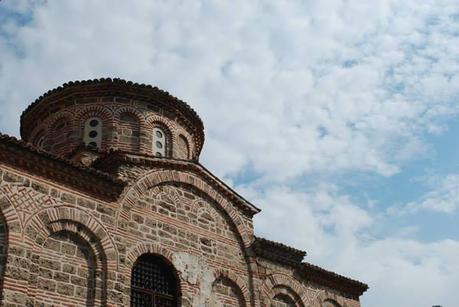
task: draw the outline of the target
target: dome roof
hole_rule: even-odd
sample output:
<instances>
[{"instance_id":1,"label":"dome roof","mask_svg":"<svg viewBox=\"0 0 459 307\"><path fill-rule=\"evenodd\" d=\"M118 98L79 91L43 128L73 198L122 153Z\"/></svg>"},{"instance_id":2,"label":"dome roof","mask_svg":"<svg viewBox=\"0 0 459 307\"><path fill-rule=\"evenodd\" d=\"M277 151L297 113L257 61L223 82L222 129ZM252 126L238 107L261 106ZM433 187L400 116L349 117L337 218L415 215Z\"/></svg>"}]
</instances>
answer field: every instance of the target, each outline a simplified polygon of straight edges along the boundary
<instances>
[{"instance_id":1,"label":"dome roof","mask_svg":"<svg viewBox=\"0 0 459 307\"><path fill-rule=\"evenodd\" d=\"M68 82L60 86L45 93L28 106L21 116L21 127L20 131L22 139L28 141L30 134L38 121L43 118L59 109L61 104L72 104L72 98L79 98L99 96L114 96L146 102L153 107L163 108L172 114L186 126L190 129L195 132L198 140L198 153L201 149L204 141L204 129L202 120L199 116L187 103L156 87L149 85L136 83L117 78L102 78L90 80L74 81Z\"/></svg>"}]
</instances>

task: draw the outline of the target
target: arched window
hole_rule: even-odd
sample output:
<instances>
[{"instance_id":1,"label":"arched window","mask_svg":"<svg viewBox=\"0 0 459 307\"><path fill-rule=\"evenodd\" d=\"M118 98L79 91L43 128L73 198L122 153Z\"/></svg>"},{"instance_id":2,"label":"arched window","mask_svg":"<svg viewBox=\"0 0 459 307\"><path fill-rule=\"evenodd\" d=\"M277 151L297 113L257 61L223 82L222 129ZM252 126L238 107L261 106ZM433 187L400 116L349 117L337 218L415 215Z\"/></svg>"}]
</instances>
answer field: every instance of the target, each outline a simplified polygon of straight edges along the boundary
<instances>
[{"instance_id":1,"label":"arched window","mask_svg":"<svg viewBox=\"0 0 459 307\"><path fill-rule=\"evenodd\" d=\"M164 130L158 127L157 127L153 129L153 152L155 156L162 157L166 156L166 150L168 143L167 145L166 135Z\"/></svg>"},{"instance_id":2,"label":"arched window","mask_svg":"<svg viewBox=\"0 0 459 307\"><path fill-rule=\"evenodd\" d=\"M289 296L286 294L285 294L279 293L281 294L277 294L273 299L273 307L297 307L297 305L293 299Z\"/></svg>"},{"instance_id":3,"label":"arched window","mask_svg":"<svg viewBox=\"0 0 459 307\"><path fill-rule=\"evenodd\" d=\"M160 257L150 254L145 254L138 258L132 270L131 287L131 307L138 307L150 306L154 307L173 307L177 306L178 294L178 283L173 268Z\"/></svg>"},{"instance_id":4,"label":"arched window","mask_svg":"<svg viewBox=\"0 0 459 307\"><path fill-rule=\"evenodd\" d=\"M340 305L335 301L331 299L327 299L323 302L322 307L340 307Z\"/></svg>"},{"instance_id":5,"label":"arched window","mask_svg":"<svg viewBox=\"0 0 459 307\"><path fill-rule=\"evenodd\" d=\"M84 130L83 140L86 146L89 146L96 149L100 149L101 148L102 138L102 122L99 118L93 117L88 119L87 119L85 123Z\"/></svg>"}]
</instances>

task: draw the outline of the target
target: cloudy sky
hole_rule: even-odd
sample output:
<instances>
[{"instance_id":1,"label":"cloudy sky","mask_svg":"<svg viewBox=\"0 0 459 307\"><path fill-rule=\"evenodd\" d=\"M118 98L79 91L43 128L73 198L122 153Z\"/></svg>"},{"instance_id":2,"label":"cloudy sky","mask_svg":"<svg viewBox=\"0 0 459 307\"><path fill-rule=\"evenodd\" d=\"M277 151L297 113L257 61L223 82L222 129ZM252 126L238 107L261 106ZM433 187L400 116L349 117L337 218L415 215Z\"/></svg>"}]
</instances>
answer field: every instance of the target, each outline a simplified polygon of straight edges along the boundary
<instances>
[{"instance_id":1,"label":"cloudy sky","mask_svg":"<svg viewBox=\"0 0 459 307\"><path fill-rule=\"evenodd\" d=\"M159 86L187 102L202 116L206 129L206 141L200 162L263 210L255 219L256 234L308 251L306 260L370 284L370 289L362 298L363 306L458 306L459 298L459 77L459 2L455 0L411 0L197 1L126 1L2 0L0 6L0 132L18 136L20 114L30 102L45 92L67 81L105 77L116 77Z\"/></svg>"}]
</instances>

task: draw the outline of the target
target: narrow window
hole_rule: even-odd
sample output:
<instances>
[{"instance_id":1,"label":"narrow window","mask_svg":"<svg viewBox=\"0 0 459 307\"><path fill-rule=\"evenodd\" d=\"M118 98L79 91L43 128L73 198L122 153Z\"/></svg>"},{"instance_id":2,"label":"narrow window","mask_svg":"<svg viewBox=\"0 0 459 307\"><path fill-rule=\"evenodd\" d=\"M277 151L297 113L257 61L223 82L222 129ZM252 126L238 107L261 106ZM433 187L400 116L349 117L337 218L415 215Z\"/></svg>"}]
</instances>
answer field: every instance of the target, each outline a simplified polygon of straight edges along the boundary
<instances>
[{"instance_id":1,"label":"narrow window","mask_svg":"<svg viewBox=\"0 0 459 307\"><path fill-rule=\"evenodd\" d=\"M150 254L144 254L136 262L132 270L131 285L131 307L138 307L149 306L156 307L173 307L177 306L178 294L178 283L172 267L164 261L161 257Z\"/></svg>"},{"instance_id":2,"label":"narrow window","mask_svg":"<svg viewBox=\"0 0 459 307\"><path fill-rule=\"evenodd\" d=\"M153 152L155 156L162 157L166 156L166 147L167 145L166 140L166 136L163 129L158 128L154 128L153 133Z\"/></svg>"},{"instance_id":3,"label":"narrow window","mask_svg":"<svg viewBox=\"0 0 459 307\"><path fill-rule=\"evenodd\" d=\"M84 128L84 133L83 140L86 146L93 147L91 148L99 149L101 148L102 136L102 121L98 118L94 117L86 120Z\"/></svg>"}]
</instances>

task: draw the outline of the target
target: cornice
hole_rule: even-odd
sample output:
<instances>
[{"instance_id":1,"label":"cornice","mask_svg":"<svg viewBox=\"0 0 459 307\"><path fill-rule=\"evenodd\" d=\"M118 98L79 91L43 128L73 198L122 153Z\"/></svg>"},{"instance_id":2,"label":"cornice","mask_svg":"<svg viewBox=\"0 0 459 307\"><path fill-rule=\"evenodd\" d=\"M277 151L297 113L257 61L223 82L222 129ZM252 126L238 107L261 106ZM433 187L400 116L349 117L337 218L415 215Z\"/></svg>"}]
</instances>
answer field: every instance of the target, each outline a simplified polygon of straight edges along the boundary
<instances>
[{"instance_id":1,"label":"cornice","mask_svg":"<svg viewBox=\"0 0 459 307\"><path fill-rule=\"evenodd\" d=\"M119 166L128 164L130 165L170 169L190 172L196 174L222 194L227 199L237 206L244 214L250 217L260 212L261 210L249 202L214 175L197 161L184 160L164 157L157 157L149 155L143 155L136 153L132 153L124 151L110 151L96 160L93 164L94 167L105 172L114 172Z\"/></svg>"},{"instance_id":2,"label":"cornice","mask_svg":"<svg viewBox=\"0 0 459 307\"><path fill-rule=\"evenodd\" d=\"M60 184L88 193L93 196L99 198L112 201L116 200L126 186L126 182L100 171L77 164L69 160L59 158L47 152L38 149L29 143L17 139L8 135L0 134L0 162L1 162L13 168L24 171L31 174L40 176Z\"/></svg>"},{"instance_id":3,"label":"cornice","mask_svg":"<svg viewBox=\"0 0 459 307\"><path fill-rule=\"evenodd\" d=\"M299 272L301 276L305 279L330 288L335 289L347 294L353 298L357 298L363 294L363 293L369 289L368 285L359 281L351 279L331 271L326 270L318 266L306 262L299 265Z\"/></svg>"},{"instance_id":4,"label":"cornice","mask_svg":"<svg viewBox=\"0 0 459 307\"><path fill-rule=\"evenodd\" d=\"M251 246L252 251L259 257L270 260L274 262L283 264L293 266L300 264L307 252L300 250L296 249L278 242L273 241L258 237L255 237L255 239Z\"/></svg>"},{"instance_id":5,"label":"cornice","mask_svg":"<svg viewBox=\"0 0 459 307\"><path fill-rule=\"evenodd\" d=\"M350 297L358 299L368 288L368 285L363 283L324 269L318 266L302 261L307 252L299 250L283 244L262 238L256 237L250 248L256 256L280 264L287 265L294 269L302 279L313 282L319 285L340 291Z\"/></svg>"}]
</instances>

